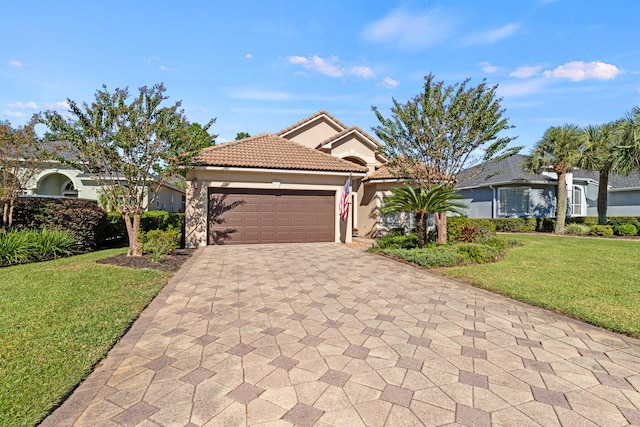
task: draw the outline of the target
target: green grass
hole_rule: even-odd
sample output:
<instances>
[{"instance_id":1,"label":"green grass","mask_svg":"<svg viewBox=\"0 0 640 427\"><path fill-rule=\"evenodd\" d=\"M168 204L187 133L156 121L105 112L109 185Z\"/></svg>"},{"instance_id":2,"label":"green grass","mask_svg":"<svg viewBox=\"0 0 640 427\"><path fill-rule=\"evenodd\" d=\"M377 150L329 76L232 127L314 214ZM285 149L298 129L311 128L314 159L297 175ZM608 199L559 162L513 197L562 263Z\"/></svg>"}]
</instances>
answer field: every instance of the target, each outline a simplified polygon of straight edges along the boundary
<instances>
[{"instance_id":1,"label":"green grass","mask_svg":"<svg viewBox=\"0 0 640 427\"><path fill-rule=\"evenodd\" d=\"M516 299L569 315L608 329L635 337L640 337L640 241L580 238L542 235L517 235L524 245L508 249L505 259L497 263L440 269L439 273Z\"/></svg>"},{"instance_id":2,"label":"green grass","mask_svg":"<svg viewBox=\"0 0 640 427\"><path fill-rule=\"evenodd\" d=\"M123 249L114 249L46 262L0 268L0 426L34 426L83 379L91 372L92 368L124 333L130 324L166 283L168 275L157 271L137 270L94 263L95 260L123 253Z\"/></svg>"}]
</instances>

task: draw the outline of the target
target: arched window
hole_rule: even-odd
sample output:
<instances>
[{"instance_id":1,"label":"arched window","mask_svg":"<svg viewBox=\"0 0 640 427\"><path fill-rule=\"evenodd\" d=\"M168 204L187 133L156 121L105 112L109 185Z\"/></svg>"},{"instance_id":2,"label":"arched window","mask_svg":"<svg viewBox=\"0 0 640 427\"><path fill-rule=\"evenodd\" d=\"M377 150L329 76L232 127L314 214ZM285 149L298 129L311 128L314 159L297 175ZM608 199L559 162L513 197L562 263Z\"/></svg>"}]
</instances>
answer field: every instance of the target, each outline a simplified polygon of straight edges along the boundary
<instances>
[{"instance_id":1,"label":"arched window","mask_svg":"<svg viewBox=\"0 0 640 427\"><path fill-rule=\"evenodd\" d=\"M73 197L77 198L78 196L78 192L75 188L73 183L70 179L63 185L62 190L62 196L67 197Z\"/></svg>"}]
</instances>

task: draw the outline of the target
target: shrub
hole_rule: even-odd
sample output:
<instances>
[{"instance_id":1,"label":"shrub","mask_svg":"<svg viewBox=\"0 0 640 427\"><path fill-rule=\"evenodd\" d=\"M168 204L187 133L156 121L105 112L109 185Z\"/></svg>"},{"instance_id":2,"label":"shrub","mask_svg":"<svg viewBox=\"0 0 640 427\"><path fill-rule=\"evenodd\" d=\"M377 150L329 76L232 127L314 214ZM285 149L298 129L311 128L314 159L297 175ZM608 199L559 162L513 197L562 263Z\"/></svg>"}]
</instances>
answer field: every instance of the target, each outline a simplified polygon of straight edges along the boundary
<instances>
[{"instance_id":1,"label":"shrub","mask_svg":"<svg viewBox=\"0 0 640 427\"><path fill-rule=\"evenodd\" d=\"M177 230L181 233L179 241L179 247L184 247L184 237L185 217L184 213L170 213L163 211L149 211L144 213L141 218L140 229L140 235L143 239L145 233L152 230L165 230L172 229ZM105 235L105 243L111 245L128 244L128 237L126 227L122 216L116 212L110 212L107 216L107 225Z\"/></svg>"},{"instance_id":2,"label":"shrub","mask_svg":"<svg viewBox=\"0 0 640 427\"><path fill-rule=\"evenodd\" d=\"M613 226L607 225L594 225L590 227L590 229L589 234L592 235L609 237L614 235L613 228Z\"/></svg>"},{"instance_id":3,"label":"shrub","mask_svg":"<svg viewBox=\"0 0 640 427\"><path fill-rule=\"evenodd\" d=\"M496 231L501 232L532 232L536 231L536 227L537 223L536 218L495 218L490 221L495 225Z\"/></svg>"},{"instance_id":4,"label":"shrub","mask_svg":"<svg viewBox=\"0 0 640 427\"><path fill-rule=\"evenodd\" d=\"M494 246L484 244L470 243L460 243L453 246L454 250L465 258L468 262L480 264L499 261L504 255L504 249L500 249Z\"/></svg>"},{"instance_id":5,"label":"shrub","mask_svg":"<svg viewBox=\"0 0 640 427\"><path fill-rule=\"evenodd\" d=\"M553 232L555 228L556 220L553 218L536 218L536 227L535 231L540 232Z\"/></svg>"},{"instance_id":6,"label":"shrub","mask_svg":"<svg viewBox=\"0 0 640 427\"><path fill-rule=\"evenodd\" d=\"M459 240L462 242L470 243L474 242L478 234L480 229L477 225L470 223L464 224L460 227L460 233Z\"/></svg>"},{"instance_id":7,"label":"shrub","mask_svg":"<svg viewBox=\"0 0 640 427\"><path fill-rule=\"evenodd\" d=\"M594 225L598 225L598 217L590 216L588 217L573 217L567 218L566 222L567 226L569 224L581 224L589 226Z\"/></svg>"},{"instance_id":8,"label":"shrub","mask_svg":"<svg viewBox=\"0 0 640 427\"><path fill-rule=\"evenodd\" d=\"M464 261L464 257L447 246L437 246L420 249L400 249L394 248L384 249L382 252L389 255L400 258L427 268L442 267L449 267L457 265Z\"/></svg>"},{"instance_id":9,"label":"shrub","mask_svg":"<svg viewBox=\"0 0 640 427\"><path fill-rule=\"evenodd\" d=\"M590 233L590 226L588 225L583 224L579 223L570 223L565 227L565 231L567 234L582 235L586 235Z\"/></svg>"},{"instance_id":10,"label":"shrub","mask_svg":"<svg viewBox=\"0 0 640 427\"><path fill-rule=\"evenodd\" d=\"M32 247L33 245L32 238L30 238L31 230L14 230L0 234L0 264L5 265L25 263L29 261L33 251Z\"/></svg>"},{"instance_id":11,"label":"shrub","mask_svg":"<svg viewBox=\"0 0 640 427\"><path fill-rule=\"evenodd\" d=\"M462 241L463 238L467 239L471 237L470 234L473 234L473 242L484 241L489 239L495 235L496 228L491 219L471 219L463 217L447 217L447 238L449 242Z\"/></svg>"},{"instance_id":12,"label":"shrub","mask_svg":"<svg viewBox=\"0 0 640 427\"><path fill-rule=\"evenodd\" d=\"M180 243L180 232L171 228L166 230L150 230L144 234L143 243L143 247L151 253L151 258L153 262L159 262L171 251L179 247Z\"/></svg>"},{"instance_id":13,"label":"shrub","mask_svg":"<svg viewBox=\"0 0 640 427\"><path fill-rule=\"evenodd\" d=\"M20 230L14 230L0 234L0 265L9 265L48 260L77 253L80 248L77 238L70 231L50 230L33 230L24 229Z\"/></svg>"},{"instance_id":14,"label":"shrub","mask_svg":"<svg viewBox=\"0 0 640 427\"><path fill-rule=\"evenodd\" d=\"M384 249L411 249L417 247L417 233L412 233L408 235L401 234L393 232L395 233L390 233L377 239L377 244L379 248Z\"/></svg>"},{"instance_id":15,"label":"shrub","mask_svg":"<svg viewBox=\"0 0 640 427\"><path fill-rule=\"evenodd\" d=\"M104 244L110 246L114 246L126 243L127 241L127 233L125 224L121 214L117 212L109 212L107 215L106 222L107 222L104 233Z\"/></svg>"},{"instance_id":16,"label":"shrub","mask_svg":"<svg viewBox=\"0 0 640 427\"><path fill-rule=\"evenodd\" d=\"M40 260L57 258L61 256L69 256L79 251L80 247L78 240L74 235L67 231L53 230L47 230L43 229L38 231L33 234L34 258Z\"/></svg>"},{"instance_id":17,"label":"shrub","mask_svg":"<svg viewBox=\"0 0 640 427\"><path fill-rule=\"evenodd\" d=\"M15 209L14 224L15 228L42 229L68 231L76 237L80 246L85 249L93 249L101 245L104 238L104 232L107 224L105 211L97 205L95 201L69 198L22 197L17 200Z\"/></svg>"},{"instance_id":18,"label":"shrub","mask_svg":"<svg viewBox=\"0 0 640 427\"><path fill-rule=\"evenodd\" d=\"M637 234L638 232L638 228L632 223L625 223L621 224L617 224L613 226L614 234L622 236L633 236Z\"/></svg>"}]
</instances>

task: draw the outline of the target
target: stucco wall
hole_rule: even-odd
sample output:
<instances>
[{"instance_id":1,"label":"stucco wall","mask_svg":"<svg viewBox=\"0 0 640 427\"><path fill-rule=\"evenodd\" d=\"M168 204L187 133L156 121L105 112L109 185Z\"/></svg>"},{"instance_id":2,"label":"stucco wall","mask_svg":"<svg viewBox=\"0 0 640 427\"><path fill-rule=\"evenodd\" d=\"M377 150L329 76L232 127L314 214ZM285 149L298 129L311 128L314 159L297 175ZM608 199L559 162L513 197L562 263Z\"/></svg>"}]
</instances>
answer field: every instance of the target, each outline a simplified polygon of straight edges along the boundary
<instances>
[{"instance_id":1,"label":"stucco wall","mask_svg":"<svg viewBox=\"0 0 640 427\"><path fill-rule=\"evenodd\" d=\"M607 216L640 216L640 190L634 190L630 191L610 191L608 197L608 205Z\"/></svg>"},{"instance_id":2,"label":"stucco wall","mask_svg":"<svg viewBox=\"0 0 640 427\"><path fill-rule=\"evenodd\" d=\"M482 187L478 188L460 190L459 192L463 197L462 202L468 206L464 210L468 217L473 218L487 218L498 217L497 200L494 200L494 189L487 187ZM555 188L552 186L546 186L534 185L529 187L529 202L530 216L535 217L553 217L555 214ZM495 186L495 197L498 198L498 188L509 188L509 186ZM522 186L512 186L515 187L524 187Z\"/></svg>"},{"instance_id":3,"label":"stucco wall","mask_svg":"<svg viewBox=\"0 0 640 427\"><path fill-rule=\"evenodd\" d=\"M459 191L459 194L463 196L462 202L468 207L463 210L469 218L493 218L493 189L485 187L483 188L468 189Z\"/></svg>"},{"instance_id":4,"label":"stucco wall","mask_svg":"<svg viewBox=\"0 0 640 427\"><path fill-rule=\"evenodd\" d=\"M284 136L285 138L315 149L318 145L320 143L340 132L344 130L336 126L333 126L324 121L315 121L298 129L291 133Z\"/></svg>"}]
</instances>

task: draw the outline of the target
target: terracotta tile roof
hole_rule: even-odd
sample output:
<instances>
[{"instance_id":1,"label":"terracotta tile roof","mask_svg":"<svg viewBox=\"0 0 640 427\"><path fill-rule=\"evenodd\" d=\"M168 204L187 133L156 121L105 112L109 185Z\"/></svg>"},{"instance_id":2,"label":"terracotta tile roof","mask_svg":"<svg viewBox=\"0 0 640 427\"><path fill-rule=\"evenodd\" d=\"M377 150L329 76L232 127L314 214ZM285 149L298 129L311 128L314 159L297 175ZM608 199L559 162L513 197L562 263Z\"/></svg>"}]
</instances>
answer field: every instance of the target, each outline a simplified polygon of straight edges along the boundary
<instances>
[{"instance_id":1,"label":"terracotta tile roof","mask_svg":"<svg viewBox=\"0 0 640 427\"><path fill-rule=\"evenodd\" d=\"M344 172L367 173L367 168L313 149L276 135L264 133L256 136L203 149L195 159L197 163L207 166L277 169L284 170L298 170Z\"/></svg>"},{"instance_id":2,"label":"terracotta tile roof","mask_svg":"<svg viewBox=\"0 0 640 427\"><path fill-rule=\"evenodd\" d=\"M380 167L375 171L367 176L364 180L366 181L379 180L389 180L394 179L400 181L408 179L408 177L399 176L399 173L394 173L388 164ZM449 178L445 181L449 181L450 179L450 175L446 175L449 176Z\"/></svg>"},{"instance_id":3,"label":"terracotta tile roof","mask_svg":"<svg viewBox=\"0 0 640 427\"><path fill-rule=\"evenodd\" d=\"M307 123L312 121L317 118L324 115L344 129L348 127L325 110L321 110L305 118L282 130L276 133L276 135L280 136L284 135L297 128Z\"/></svg>"},{"instance_id":4,"label":"terracotta tile roof","mask_svg":"<svg viewBox=\"0 0 640 427\"><path fill-rule=\"evenodd\" d=\"M316 148L319 148L327 144L329 144L339 140L344 136L350 133L355 131L359 133L376 148L382 145L376 140L360 128L355 126L352 126L328 138L320 143Z\"/></svg>"},{"instance_id":5,"label":"terracotta tile roof","mask_svg":"<svg viewBox=\"0 0 640 427\"><path fill-rule=\"evenodd\" d=\"M393 174L389 169L387 165L383 165L376 170L365 178L366 181L373 180L399 179L401 179L397 175Z\"/></svg>"}]
</instances>

